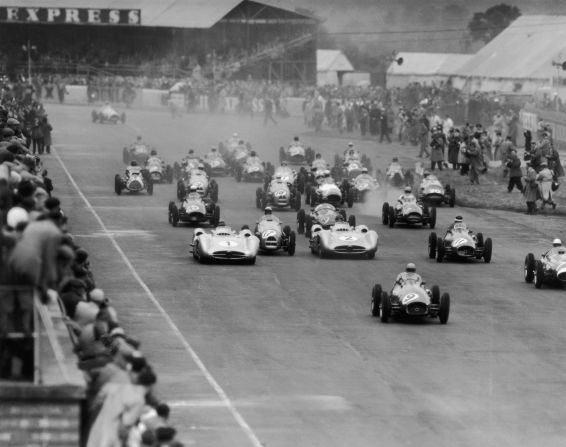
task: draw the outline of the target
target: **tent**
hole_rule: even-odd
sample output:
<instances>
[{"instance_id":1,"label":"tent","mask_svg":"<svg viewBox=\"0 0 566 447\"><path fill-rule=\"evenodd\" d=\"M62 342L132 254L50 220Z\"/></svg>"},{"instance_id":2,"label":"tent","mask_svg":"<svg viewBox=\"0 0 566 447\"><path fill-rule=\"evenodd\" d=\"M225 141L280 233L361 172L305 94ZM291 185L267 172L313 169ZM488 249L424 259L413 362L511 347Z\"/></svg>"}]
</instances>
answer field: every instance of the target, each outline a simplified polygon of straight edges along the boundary
<instances>
[{"instance_id":1,"label":"tent","mask_svg":"<svg viewBox=\"0 0 566 447\"><path fill-rule=\"evenodd\" d=\"M473 55L469 54L439 53L426 53L402 52L395 55L396 59L403 58L402 64L398 64L397 61L393 61L386 72L386 82L388 87L403 87L411 83L418 82L422 84L426 84L437 83L448 80L456 71L461 66L467 62Z\"/></svg>"},{"instance_id":2,"label":"tent","mask_svg":"<svg viewBox=\"0 0 566 447\"><path fill-rule=\"evenodd\" d=\"M554 77L565 77L560 72L560 67L553 65L553 62L560 63L566 61L566 16L553 16L532 15L520 17L501 33L491 41L466 63L457 70L453 85L458 88L463 88L472 92L479 91L491 91L525 93L533 92L541 88L548 88L552 83Z\"/></svg>"},{"instance_id":3,"label":"tent","mask_svg":"<svg viewBox=\"0 0 566 447\"><path fill-rule=\"evenodd\" d=\"M344 73L355 71L352 65L345 55L339 50L322 50L318 49L316 53L317 57L317 85L341 85Z\"/></svg>"}]
</instances>

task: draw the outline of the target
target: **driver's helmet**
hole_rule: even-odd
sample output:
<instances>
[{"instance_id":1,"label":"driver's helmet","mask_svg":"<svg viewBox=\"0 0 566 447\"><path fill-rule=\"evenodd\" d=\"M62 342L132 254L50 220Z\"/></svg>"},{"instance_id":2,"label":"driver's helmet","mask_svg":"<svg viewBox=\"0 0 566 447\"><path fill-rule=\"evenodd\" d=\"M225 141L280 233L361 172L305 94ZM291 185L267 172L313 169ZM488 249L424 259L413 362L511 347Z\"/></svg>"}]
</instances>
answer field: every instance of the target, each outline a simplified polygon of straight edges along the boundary
<instances>
[{"instance_id":1,"label":"driver's helmet","mask_svg":"<svg viewBox=\"0 0 566 447\"><path fill-rule=\"evenodd\" d=\"M335 218L335 222L344 222L344 218L342 214L340 213L338 213Z\"/></svg>"},{"instance_id":2,"label":"driver's helmet","mask_svg":"<svg viewBox=\"0 0 566 447\"><path fill-rule=\"evenodd\" d=\"M354 149L350 149L349 151L349 155L354 155Z\"/></svg>"},{"instance_id":3,"label":"driver's helmet","mask_svg":"<svg viewBox=\"0 0 566 447\"><path fill-rule=\"evenodd\" d=\"M393 157L392 161L393 163L397 163L398 161L398 157Z\"/></svg>"},{"instance_id":4,"label":"driver's helmet","mask_svg":"<svg viewBox=\"0 0 566 447\"><path fill-rule=\"evenodd\" d=\"M194 154L194 150L193 149L189 149L188 154L190 156L192 156Z\"/></svg>"},{"instance_id":5,"label":"driver's helmet","mask_svg":"<svg viewBox=\"0 0 566 447\"><path fill-rule=\"evenodd\" d=\"M367 174L368 172L368 168L364 167L361 169L361 173L363 174Z\"/></svg>"},{"instance_id":6,"label":"driver's helmet","mask_svg":"<svg viewBox=\"0 0 566 447\"><path fill-rule=\"evenodd\" d=\"M456 216L454 222L454 224L459 224L463 223L463 217L461 216Z\"/></svg>"},{"instance_id":7,"label":"driver's helmet","mask_svg":"<svg viewBox=\"0 0 566 447\"><path fill-rule=\"evenodd\" d=\"M354 145L353 142L349 142L348 145L349 148L353 148Z\"/></svg>"},{"instance_id":8,"label":"driver's helmet","mask_svg":"<svg viewBox=\"0 0 566 447\"><path fill-rule=\"evenodd\" d=\"M553 240L553 247L558 247L562 246L562 242L559 238Z\"/></svg>"},{"instance_id":9,"label":"driver's helmet","mask_svg":"<svg viewBox=\"0 0 566 447\"><path fill-rule=\"evenodd\" d=\"M323 173L323 175L325 178L329 178L331 175L330 171L329 170L325 170Z\"/></svg>"},{"instance_id":10,"label":"driver's helmet","mask_svg":"<svg viewBox=\"0 0 566 447\"><path fill-rule=\"evenodd\" d=\"M244 143L245 145L244 140L239 140L238 144L240 145L244 145Z\"/></svg>"},{"instance_id":11,"label":"driver's helmet","mask_svg":"<svg viewBox=\"0 0 566 447\"><path fill-rule=\"evenodd\" d=\"M233 136L235 138L239 137L238 136L238 133L233 133L232 137Z\"/></svg>"},{"instance_id":12,"label":"driver's helmet","mask_svg":"<svg viewBox=\"0 0 566 447\"><path fill-rule=\"evenodd\" d=\"M251 157L255 157L256 156L256 152L255 151L251 151L250 155Z\"/></svg>"},{"instance_id":13,"label":"driver's helmet","mask_svg":"<svg viewBox=\"0 0 566 447\"><path fill-rule=\"evenodd\" d=\"M406 272L413 273L417 272L416 271L416 267L414 263L408 263L406 266Z\"/></svg>"},{"instance_id":14,"label":"driver's helmet","mask_svg":"<svg viewBox=\"0 0 566 447\"><path fill-rule=\"evenodd\" d=\"M133 167L138 166L138 162L134 160L133 159L130 163L130 167L131 166Z\"/></svg>"},{"instance_id":15,"label":"driver's helmet","mask_svg":"<svg viewBox=\"0 0 566 447\"><path fill-rule=\"evenodd\" d=\"M316 159L320 159L321 158L321 154L319 153L318 152L315 156Z\"/></svg>"},{"instance_id":16,"label":"driver's helmet","mask_svg":"<svg viewBox=\"0 0 566 447\"><path fill-rule=\"evenodd\" d=\"M200 171L204 171L205 169L204 165L200 164L197 167L198 170Z\"/></svg>"},{"instance_id":17,"label":"driver's helmet","mask_svg":"<svg viewBox=\"0 0 566 447\"><path fill-rule=\"evenodd\" d=\"M282 161L281 164L281 166L286 167L288 165L286 161Z\"/></svg>"},{"instance_id":18,"label":"driver's helmet","mask_svg":"<svg viewBox=\"0 0 566 447\"><path fill-rule=\"evenodd\" d=\"M211 152L216 152L217 148L213 146L212 148L211 146Z\"/></svg>"},{"instance_id":19,"label":"driver's helmet","mask_svg":"<svg viewBox=\"0 0 566 447\"><path fill-rule=\"evenodd\" d=\"M137 140L135 141L141 142L142 141L142 137L141 136L137 136Z\"/></svg>"},{"instance_id":20,"label":"driver's helmet","mask_svg":"<svg viewBox=\"0 0 566 447\"><path fill-rule=\"evenodd\" d=\"M432 174L428 171L424 171L423 176L425 178L427 178Z\"/></svg>"},{"instance_id":21,"label":"driver's helmet","mask_svg":"<svg viewBox=\"0 0 566 447\"><path fill-rule=\"evenodd\" d=\"M295 136L293 140L296 144L297 143L299 142L299 137L297 136Z\"/></svg>"},{"instance_id":22,"label":"driver's helmet","mask_svg":"<svg viewBox=\"0 0 566 447\"><path fill-rule=\"evenodd\" d=\"M157 155L157 151L153 149L153 150L150 151L150 155L152 156L156 156Z\"/></svg>"},{"instance_id":23,"label":"driver's helmet","mask_svg":"<svg viewBox=\"0 0 566 447\"><path fill-rule=\"evenodd\" d=\"M406 194L410 194L412 192L412 188L410 186L406 186L404 189L404 193Z\"/></svg>"},{"instance_id":24,"label":"driver's helmet","mask_svg":"<svg viewBox=\"0 0 566 447\"><path fill-rule=\"evenodd\" d=\"M267 215L271 215L272 213L272 208L270 207L266 207L264 210L264 214Z\"/></svg>"}]
</instances>

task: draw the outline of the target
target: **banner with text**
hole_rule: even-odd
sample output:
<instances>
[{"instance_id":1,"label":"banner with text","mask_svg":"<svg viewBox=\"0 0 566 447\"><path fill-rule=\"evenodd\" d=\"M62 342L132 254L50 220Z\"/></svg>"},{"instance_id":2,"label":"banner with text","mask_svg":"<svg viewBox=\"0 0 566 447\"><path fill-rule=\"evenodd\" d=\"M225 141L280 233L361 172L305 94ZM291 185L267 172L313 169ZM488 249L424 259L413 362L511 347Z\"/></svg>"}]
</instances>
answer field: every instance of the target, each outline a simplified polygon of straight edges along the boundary
<instances>
[{"instance_id":1,"label":"banner with text","mask_svg":"<svg viewBox=\"0 0 566 447\"><path fill-rule=\"evenodd\" d=\"M4 6L0 6L0 22L35 23L72 24L95 25L99 24L110 25L141 25L141 9L113 9L91 8L26 7Z\"/></svg>"}]
</instances>

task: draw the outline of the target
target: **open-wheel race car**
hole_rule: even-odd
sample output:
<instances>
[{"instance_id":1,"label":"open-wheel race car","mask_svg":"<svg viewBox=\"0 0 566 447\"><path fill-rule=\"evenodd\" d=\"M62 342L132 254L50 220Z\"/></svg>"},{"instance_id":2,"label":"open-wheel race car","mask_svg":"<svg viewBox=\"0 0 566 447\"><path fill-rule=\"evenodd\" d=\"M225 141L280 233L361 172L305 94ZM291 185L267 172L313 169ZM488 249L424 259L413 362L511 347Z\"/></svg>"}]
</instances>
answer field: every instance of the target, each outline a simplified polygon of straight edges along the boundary
<instances>
[{"instance_id":1,"label":"open-wheel race car","mask_svg":"<svg viewBox=\"0 0 566 447\"><path fill-rule=\"evenodd\" d=\"M443 204L447 204L451 207L454 207L456 199L456 193L454 188L447 184L444 187L435 175L430 174L425 176L420 183L418 190L418 199L424 203L435 206L439 206Z\"/></svg>"},{"instance_id":2,"label":"open-wheel race car","mask_svg":"<svg viewBox=\"0 0 566 447\"><path fill-rule=\"evenodd\" d=\"M533 283L537 289L542 288L543 284L564 285L566 282L566 249L562 246L554 247L545 253L541 255L540 259L535 259L534 253L528 253L525 259L524 272L524 278L527 283Z\"/></svg>"},{"instance_id":3,"label":"open-wheel race car","mask_svg":"<svg viewBox=\"0 0 566 447\"><path fill-rule=\"evenodd\" d=\"M388 166L384 175L384 179L388 185L398 188L408 185L412 185L414 181L414 177L412 171L408 169L403 168L396 158L394 158L394 161Z\"/></svg>"},{"instance_id":4,"label":"open-wheel race car","mask_svg":"<svg viewBox=\"0 0 566 447\"><path fill-rule=\"evenodd\" d=\"M171 201L168 207L168 221L173 227L177 227L179 223L200 224L207 221L213 226L219 225L220 217L220 207L211 200L207 198L202 198L198 192L189 192L186 196L178 205Z\"/></svg>"},{"instance_id":5,"label":"open-wheel race car","mask_svg":"<svg viewBox=\"0 0 566 447\"><path fill-rule=\"evenodd\" d=\"M220 154L216 153L217 154L206 154L204 159L205 169L209 176L224 176L229 174L230 170L229 166L224 159Z\"/></svg>"},{"instance_id":6,"label":"open-wheel race car","mask_svg":"<svg viewBox=\"0 0 566 447\"><path fill-rule=\"evenodd\" d=\"M369 193L378 189L380 184L370 175L366 173L363 173L351 180L344 179L343 182L342 189L347 191L346 198L351 197L354 202L365 202Z\"/></svg>"},{"instance_id":7,"label":"open-wheel race car","mask_svg":"<svg viewBox=\"0 0 566 447\"><path fill-rule=\"evenodd\" d=\"M345 222L337 222L328 229L323 228L319 223L312 226L311 235L309 242L309 246L312 253L322 258L334 255L365 257L372 259L374 258L378 248L378 236L376 232L368 229L366 225L353 226Z\"/></svg>"},{"instance_id":8,"label":"open-wheel race car","mask_svg":"<svg viewBox=\"0 0 566 447\"><path fill-rule=\"evenodd\" d=\"M92 121L94 123L107 123L118 124L120 121L123 125L126 120L126 116L125 112L119 113L109 104L104 104L99 109L91 111Z\"/></svg>"},{"instance_id":9,"label":"open-wheel race car","mask_svg":"<svg viewBox=\"0 0 566 447\"><path fill-rule=\"evenodd\" d=\"M251 157L243 164L237 165L235 169L235 177L238 182L242 181L247 182L263 182L265 177L272 169L270 162L265 164L255 157Z\"/></svg>"},{"instance_id":10,"label":"open-wheel race car","mask_svg":"<svg viewBox=\"0 0 566 447\"><path fill-rule=\"evenodd\" d=\"M310 188L312 189L306 191L306 196L305 200L313 207L321 203L328 203L336 206L344 204L346 202L349 208L353 207L354 200L352 191L349 192L345 190L343 185L339 186L332 181L328 182L324 182Z\"/></svg>"},{"instance_id":11,"label":"open-wheel race car","mask_svg":"<svg viewBox=\"0 0 566 447\"><path fill-rule=\"evenodd\" d=\"M373 317L379 317L383 323L387 322L393 317L423 317L438 318L441 324L446 324L448 320L450 311L450 296L447 292L441 295L439 287L435 285L430 289L426 289L418 274L414 280L409 277L407 280L395 285L389 294L383 290L381 284L375 284L371 293L371 312Z\"/></svg>"},{"instance_id":12,"label":"open-wheel race car","mask_svg":"<svg viewBox=\"0 0 566 447\"><path fill-rule=\"evenodd\" d=\"M215 179L209 179L206 173L200 169L195 169L187 174L185 180L178 180L177 185L177 196L178 200L183 200L187 193L192 189L199 193L201 197L205 197L209 198L214 202L218 202L219 186Z\"/></svg>"},{"instance_id":13,"label":"open-wheel race car","mask_svg":"<svg viewBox=\"0 0 566 447\"><path fill-rule=\"evenodd\" d=\"M269 184L272 180L277 179L284 181L294 186L297 190L303 194L305 190L305 182L307 177L305 167L301 167L298 172L295 169L285 164L272 169L273 171L272 176L268 171L264 179L264 188L267 188Z\"/></svg>"},{"instance_id":14,"label":"open-wheel race car","mask_svg":"<svg viewBox=\"0 0 566 447\"><path fill-rule=\"evenodd\" d=\"M271 253L280 250L287 252L290 256L294 256L296 245L296 234L288 225L282 226L281 221L277 217L272 214L261 216L255 228L255 234L260 242L259 248L260 252Z\"/></svg>"},{"instance_id":15,"label":"open-wheel race car","mask_svg":"<svg viewBox=\"0 0 566 447\"><path fill-rule=\"evenodd\" d=\"M149 174L152 179L153 183L165 183L163 182L172 183L173 181L173 169L171 165L167 165L158 157L154 156L150 156L147 160L145 167L149 173Z\"/></svg>"},{"instance_id":16,"label":"open-wheel race car","mask_svg":"<svg viewBox=\"0 0 566 447\"><path fill-rule=\"evenodd\" d=\"M418 202L414 196L405 198L402 203L398 202L395 206L391 205L387 202L384 203L382 209L382 223L392 228L397 224L412 225L420 225L423 227L427 225L431 228L434 228L436 224L437 213L436 208Z\"/></svg>"},{"instance_id":17,"label":"open-wheel race car","mask_svg":"<svg viewBox=\"0 0 566 447\"><path fill-rule=\"evenodd\" d=\"M304 209L300 209L297 214L297 234L305 234L306 238L311 238L312 234L312 229L314 225L318 225L324 229L327 229L334 225L337 221L346 220L346 211L343 209L338 209L332 205L327 203L323 203L311 209L309 213L306 213ZM348 218L348 222L351 227L356 227L356 219L354 215L350 215Z\"/></svg>"},{"instance_id":18,"label":"open-wheel race car","mask_svg":"<svg viewBox=\"0 0 566 447\"><path fill-rule=\"evenodd\" d=\"M278 178L276 178L270 182L266 188L257 188L256 193L256 207L262 209L268 206L279 208L286 208L288 207L297 211L301 208L301 193L291 184Z\"/></svg>"},{"instance_id":19,"label":"open-wheel race car","mask_svg":"<svg viewBox=\"0 0 566 447\"><path fill-rule=\"evenodd\" d=\"M314 159L314 151L309 147L305 148L301 143L288 145L288 148L281 146L279 150L279 159L280 163L286 162L292 165L310 165Z\"/></svg>"},{"instance_id":20,"label":"open-wheel race car","mask_svg":"<svg viewBox=\"0 0 566 447\"><path fill-rule=\"evenodd\" d=\"M430 232L428 243L428 250L429 258L433 259L436 258L437 262L441 262L445 259L482 259L487 263L491 262L492 254L492 242L491 238L485 238L481 232L475 233L469 230L464 223L455 224L447 232L443 238L439 236L434 232Z\"/></svg>"},{"instance_id":21,"label":"open-wheel race car","mask_svg":"<svg viewBox=\"0 0 566 447\"><path fill-rule=\"evenodd\" d=\"M131 145L123 148L123 164L129 165L133 161L137 162L139 166L145 166L146 163L150 156L150 147L143 143L135 143Z\"/></svg>"},{"instance_id":22,"label":"open-wheel race car","mask_svg":"<svg viewBox=\"0 0 566 447\"><path fill-rule=\"evenodd\" d=\"M128 166L126 170L126 175L122 177L118 174L115 175L114 184L114 189L116 194L119 195L125 190L131 193L137 193L145 190L148 195L153 195L153 182L147 171L138 166Z\"/></svg>"},{"instance_id":23,"label":"open-wheel race car","mask_svg":"<svg viewBox=\"0 0 566 447\"><path fill-rule=\"evenodd\" d=\"M201 228L195 229L191 246L191 250L193 257L201 263L214 262L225 262L229 261L254 264L259 250L259 239L245 226L238 232L222 223L214 229L208 232Z\"/></svg>"}]
</instances>

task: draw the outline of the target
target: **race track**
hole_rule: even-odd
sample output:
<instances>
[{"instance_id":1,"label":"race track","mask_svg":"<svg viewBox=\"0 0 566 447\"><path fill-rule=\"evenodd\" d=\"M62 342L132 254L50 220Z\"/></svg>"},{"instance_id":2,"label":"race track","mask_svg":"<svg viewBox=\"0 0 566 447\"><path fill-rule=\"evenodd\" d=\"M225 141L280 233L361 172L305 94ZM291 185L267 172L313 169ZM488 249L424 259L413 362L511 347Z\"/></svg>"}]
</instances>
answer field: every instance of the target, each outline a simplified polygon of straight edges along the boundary
<instances>
[{"instance_id":1,"label":"race track","mask_svg":"<svg viewBox=\"0 0 566 447\"><path fill-rule=\"evenodd\" d=\"M200 155L235 132L252 143L261 158L275 163L279 147L305 131L302 121L293 117L265 128L261 119L223 115L188 115L174 120L165 112L129 111L126 125L92 124L88 107L52 106L47 110L53 124L56 153L44 158L67 214L77 243L90 251L96 279L117 307L126 331L142 340L142 348L158 371L158 395L172 404L172 420L186 445L211 446L325 447L400 446L561 446L566 438L565 378L566 311L564 290L547 288L538 291L523 281L523 261L527 252L542 253L554 236L566 239L560 219L467 209L439 209L439 233L460 213L472 228L494 239L493 263L437 263L427 258L428 229L390 229L379 222L383 197L376 196L372 203L351 209L358 221L378 231L381 243L375 260L319 259L310 254L306 238L299 236L296 255L259 256L255 266L198 265L189 254L191 227L172 228L167 221L167 205L175 196L175 185L156 185L154 195L114 195L113 176L124 171L121 149L141 134L169 163L182 158L191 147ZM389 288L398 273L412 260L429 285L437 284L453 298L450 319L446 327L435 321L382 323L370 315L370 291L376 281ZM221 218L234 227L253 224L262 211L255 209L255 184L238 183L232 178L219 178ZM354 140L361 152L372 156L374 166L385 168L394 150L416 153L414 148ZM305 135L300 137L330 161L346 147L347 139ZM295 212L276 213L294 228Z\"/></svg>"}]
</instances>

